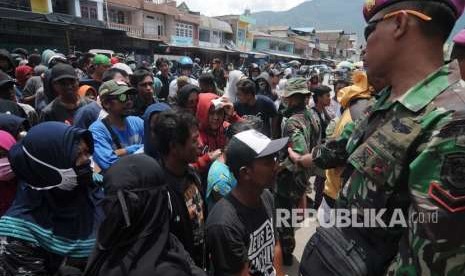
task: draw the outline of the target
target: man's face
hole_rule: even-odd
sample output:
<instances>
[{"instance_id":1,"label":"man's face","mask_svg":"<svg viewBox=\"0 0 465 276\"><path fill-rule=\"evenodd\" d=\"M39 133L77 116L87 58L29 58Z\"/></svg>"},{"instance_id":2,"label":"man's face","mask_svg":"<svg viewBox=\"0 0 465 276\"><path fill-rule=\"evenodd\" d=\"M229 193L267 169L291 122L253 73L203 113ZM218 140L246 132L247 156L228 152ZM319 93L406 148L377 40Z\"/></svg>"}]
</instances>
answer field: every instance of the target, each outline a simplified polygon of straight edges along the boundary
<instances>
[{"instance_id":1,"label":"man's face","mask_svg":"<svg viewBox=\"0 0 465 276\"><path fill-rule=\"evenodd\" d=\"M386 73L390 63L390 61L395 54L391 51L398 48L393 40L388 38L392 28L392 18L377 23L371 33L367 38L367 44L364 59L364 65L367 71L368 78L384 76ZM384 13L381 11L372 18L370 23L383 17Z\"/></svg>"},{"instance_id":2,"label":"man's face","mask_svg":"<svg viewBox=\"0 0 465 276\"><path fill-rule=\"evenodd\" d=\"M225 115L224 110L223 108L219 109L220 110L215 110L214 106L211 106L210 110L209 111L208 120L209 126L211 130L218 130L223 123Z\"/></svg>"},{"instance_id":3,"label":"man's face","mask_svg":"<svg viewBox=\"0 0 465 276\"><path fill-rule=\"evenodd\" d=\"M181 75L184 76L188 76L188 77L192 74L192 70L190 69L185 69L187 68L181 70Z\"/></svg>"},{"instance_id":4,"label":"man's face","mask_svg":"<svg viewBox=\"0 0 465 276\"><path fill-rule=\"evenodd\" d=\"M196 162L200 152L198 138L199 140L199 131L197 127L193 127L190 131L190 136L187 140L184 145L176 145L175 148L176 155L179 157L179 160L186 164L188 164Z\"/></svg>"},{"instance_id":5,"label":"man's face","mask_svg":"<svg viewBox=\"0 0 465 276\"><path fill-rule=\"evenodd\" d=\"M330 105L331 102L330 93L326 93L320 96L318 96L318 103L322 103L320 104L325 107Z\"/></svg>"},{"instance_id":6,"label":"man's face","mask_svg":"<svg viewBox=\"0 0 465 276\"><path fill-rule=\"evenodd\" d=\"M285 98L283 96L283 100L286 105L288 108L292 108L296 107L300 105L302 105L302 97L296 94L293 95Z\"/></svg>"},{"instance_id":7,"label":"man's face","mask_svg":"<svg viewBox=\"0 0 465 276\"><path fill-rule=\"evenodd\" d=\"M251 178L251 183L256 186L260 189L271 188L276 179L277 165L278 165L276 157L273 155L254 160L249 167L249 175Z\"/></svg>"},{"instance_id":8,"label":"man's face","mask_svg":"<svg viewBox=\"0 0 465 276\"><path fill-rule=\"evenodd\" d=\"M129 94L125 94L122 96L123 95L111 96L107 96L107 97L104 101L104 106L108 113L113 114L117 116L127 116L132 114L133 112L132 107L133 109L133 104L135 95Z\"/></svg>"},{"instance_id":9,"label":"man's face","mask_svg":"<svg viewBox=\"0 0 465 276\"><path fill-rule=\"evenodd\" d=\"M213 69L219 69L221 67L221 63L215 62L217 63L213 63Z\"/></svg>"},{"instance_id":10,"label":"man's face","mask_svg":"<svg viewBox=\"0 0 465 276\"><path fill-rule=\"evenodd\" d=\"M137 88L139 95L139 96L148 101L149 100L153 99L154 94L154 90L153 88L154 82L152 77L150 76L146 76L143 80L143 81L138 83Z\"/></svg>"},{"instance_id":11,"label":"man's face","mask_svg":"<svg viewBox=\"0 0 465 276\"><path fill-rule=\"evenodd\" d=\"M61 97L64 102L76 102L79 96L78 95L79 84L77 80L78 79L60 79L62 80L54 81L53 84L53 89L58 94L56 95Z\"/></svg>"},{"instance_id":12,"label":"man's face","mask_svg":"<svg viewBox=\"0 0 465 276\"><path fill-rule=\"evenodd\" d=\"M278 84L280 80L280 77L278 76L273 76L272 79L272 83L274 84Z\"/></svg>"},{"instance_id":13,"label":"man's face","mask_svg":"<svg viewBox=\"0 0 465 276\"><path fill-rule=\"evenodd\" d=\"M169 65L165 63L162 63L160 66L159 70L160 70L163 75L168 75L169 71Z\"/></svg>"},{"instance_id":14,"label":"man's face","mask_svg":"<svg viewBox=\"0 0 465 276\"><path fill-rule=\"evenodd\" d=\"M261 78L258 82L259 89L263 91L265 91L267 88L268 84L266 80L262 79Z\"/></svg>"},{"instance_id":15,"label":"man's face","mask_svg":"<svg viewBox=\"0 0 465 276\"><path fill-rule=\"evenodd\" d=\"M239 90L237 91L237 95L238 101L242 104L249 104L254 97L252 94L241 92L243 91Z\"/></svg>"},{"instance_id":16,"label":"man's face","mask_svg":"<svg viewBox=\"0 0 465 276\"><path fill-rule=\"evenodd\" d=\"M251 77L253 78L257 78L260 74L260 71L257 69L252 69L251 73Z\"/></svg>"},{"instance_id":17,"label":"man's face","mask_svg":"<svg viewBox=\"0 0 465 276\"><path fill-rule=\"evenodd\" d=\"M95 69L95 73L101 75L103 75L104 72L110 69L111 65L96 65Z\"/></svg>"}]
</instances>

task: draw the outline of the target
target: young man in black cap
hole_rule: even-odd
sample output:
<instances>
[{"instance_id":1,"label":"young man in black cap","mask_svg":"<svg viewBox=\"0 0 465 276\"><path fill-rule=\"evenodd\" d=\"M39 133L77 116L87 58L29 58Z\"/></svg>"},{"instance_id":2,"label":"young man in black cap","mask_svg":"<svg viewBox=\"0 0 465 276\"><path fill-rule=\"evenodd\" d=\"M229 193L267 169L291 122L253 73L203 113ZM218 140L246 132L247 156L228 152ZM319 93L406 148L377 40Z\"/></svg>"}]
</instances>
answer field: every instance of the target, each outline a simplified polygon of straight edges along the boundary
<instances>
[{"instance_id":1,"label":"young man in black cap","mask_svg":"<svg viewBox=\"0 0 465 276\"><path fill-rule=\"evenodd\" d=\"M214 268L214 275L282 275L281 268L282 256L275 225L273 196L268 189L274 184L277 170L276 154L288 143L288 138L272 140L255 130L248 130L236 134L229 143L226 153L226 163L237 179L237 186L224 198L215 205L207 220L207 241Z\"/></svg>"},{"instance_id":2,"label":"young man in black cap","mask_svg":"<svg viewBox=\"0 0 465 276\"><path fill-rule=\"evenodd\" d=\"M13 79L7 74L0 70L0 113L12 114L24 118L28 118L23 108L16 102L15 89L14 87L15 83Z\"/></svg>"},{"instance_id":3,"label":"young man in black cap","mask_svg":"<svg viewBox=\"0 0 465 276\"><path fill-rule=\"evenodd\" d=\"M69 125L73 125L74 115L78 109L93 101L88 99L79 97L78 90L79 89L77 77L74 68L68 64L59 63L51 69L51 83L52 91L58 96L42 110L40 121L58 121L63 122Z\"/></svg>"}]
</instances>

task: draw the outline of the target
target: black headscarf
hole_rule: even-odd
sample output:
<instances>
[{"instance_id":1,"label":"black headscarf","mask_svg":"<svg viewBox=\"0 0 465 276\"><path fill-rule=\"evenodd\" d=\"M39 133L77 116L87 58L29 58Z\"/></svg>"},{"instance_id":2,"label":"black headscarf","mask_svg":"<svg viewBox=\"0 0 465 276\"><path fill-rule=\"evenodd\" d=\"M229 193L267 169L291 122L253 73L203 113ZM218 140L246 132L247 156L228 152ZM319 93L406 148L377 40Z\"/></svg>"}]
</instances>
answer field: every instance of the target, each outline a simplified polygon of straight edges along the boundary
<instances>
[{"instance_id":1,"label":"black headscarf","mask_svg":"<svg viewBox=\"0 0 465 276\"><path fill-rule=\"evenodd\" d=\"M200 92L200 88L197 86L189 84L188 84L184 86L178 91L177 100L177 105L182 108L185 108L188 101L189 97L192 93L196 93L199 94Z\"/></svg>"},{"instance_id":2,"label":"black headscarf","mask_svg":"<svg viewBox=\"0 0 465 276\"><path fill-rule=\"evenodd\" d=\"M104 275L108 276L125 275L203 275L201 270L193 266L189 256L180 243L169 231L169 195L163 180L163 171L157 162L152 157L142 154L123 157L107 171L104 178L105 200L104 208L106 217L99 230L96 247L88 263L85 275Z\"/></svg>"}]
</instances>

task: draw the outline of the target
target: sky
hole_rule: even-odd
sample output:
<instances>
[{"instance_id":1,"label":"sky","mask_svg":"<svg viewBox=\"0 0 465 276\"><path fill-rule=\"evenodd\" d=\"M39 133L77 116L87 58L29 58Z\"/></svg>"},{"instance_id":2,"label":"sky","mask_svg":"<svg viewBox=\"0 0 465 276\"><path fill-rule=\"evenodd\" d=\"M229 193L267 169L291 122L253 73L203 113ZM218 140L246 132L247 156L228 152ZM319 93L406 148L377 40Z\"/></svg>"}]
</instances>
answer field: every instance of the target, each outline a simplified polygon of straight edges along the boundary
<instances>
[{"instance_id":1,"label":"sky","mask_svg":"<svg viewBox=\"0 0 465 276\"><path fill-rule=\"evenodd\" d=\"M288 10L300 4L306 0L178 0L177 1L179 5L183 1L187 2L186 3L192 11L200 11L204 15L210 16L214 16L230 14L242 14L246 8L250 8L252 12L265 11L281 11Z\"/></svg>"}]
</instances>

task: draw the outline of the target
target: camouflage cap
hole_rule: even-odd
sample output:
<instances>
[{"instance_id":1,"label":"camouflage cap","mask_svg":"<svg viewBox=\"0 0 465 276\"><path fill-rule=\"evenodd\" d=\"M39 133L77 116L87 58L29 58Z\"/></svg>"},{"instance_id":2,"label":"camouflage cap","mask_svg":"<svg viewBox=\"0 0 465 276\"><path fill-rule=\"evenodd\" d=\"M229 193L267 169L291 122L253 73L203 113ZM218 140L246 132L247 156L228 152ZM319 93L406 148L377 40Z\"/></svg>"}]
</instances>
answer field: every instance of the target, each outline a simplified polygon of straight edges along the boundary
<instances>
[{"instance_id":1,"label":"camouflage cap","mask_svg":"<svg viewBox=\"0 0 465 276\"><path fill-rule=\"evenodd\" d=\"M295 94L308 94L312 93L308 90L307 83L307 82L305 78L292 78L288 80L282 97L286 98L291 96Z\"/></svg>"},{"instance_id":2,"label":"camouflage cap","mask_svg":"<svg viewBox=\"0 0 465 276\"><path fill-rule=\"evenodd\" d=\"M377 13L383 9L393 4L408 0L365 0L365 3L363 7L363 14L367 22ZM421 2L441 2L447 4L452 8L456 15L456 20L461 16L464 10L465 6L465 0L415 0Z\"/></svg>"},{"instance_id":3,"label":"camouflage cap","mask_svg":"<svg viewBox=\"0 0 465 276\"><path fill-rule=\"evenodd\" d=\"M122 81L109 80L111 81L104 82L99 89L99 93L100 97L109 96L115 96L127 93L134 94L138 92L135 88L128 86L128 84Z\"/></svg>"}]
</instances>

